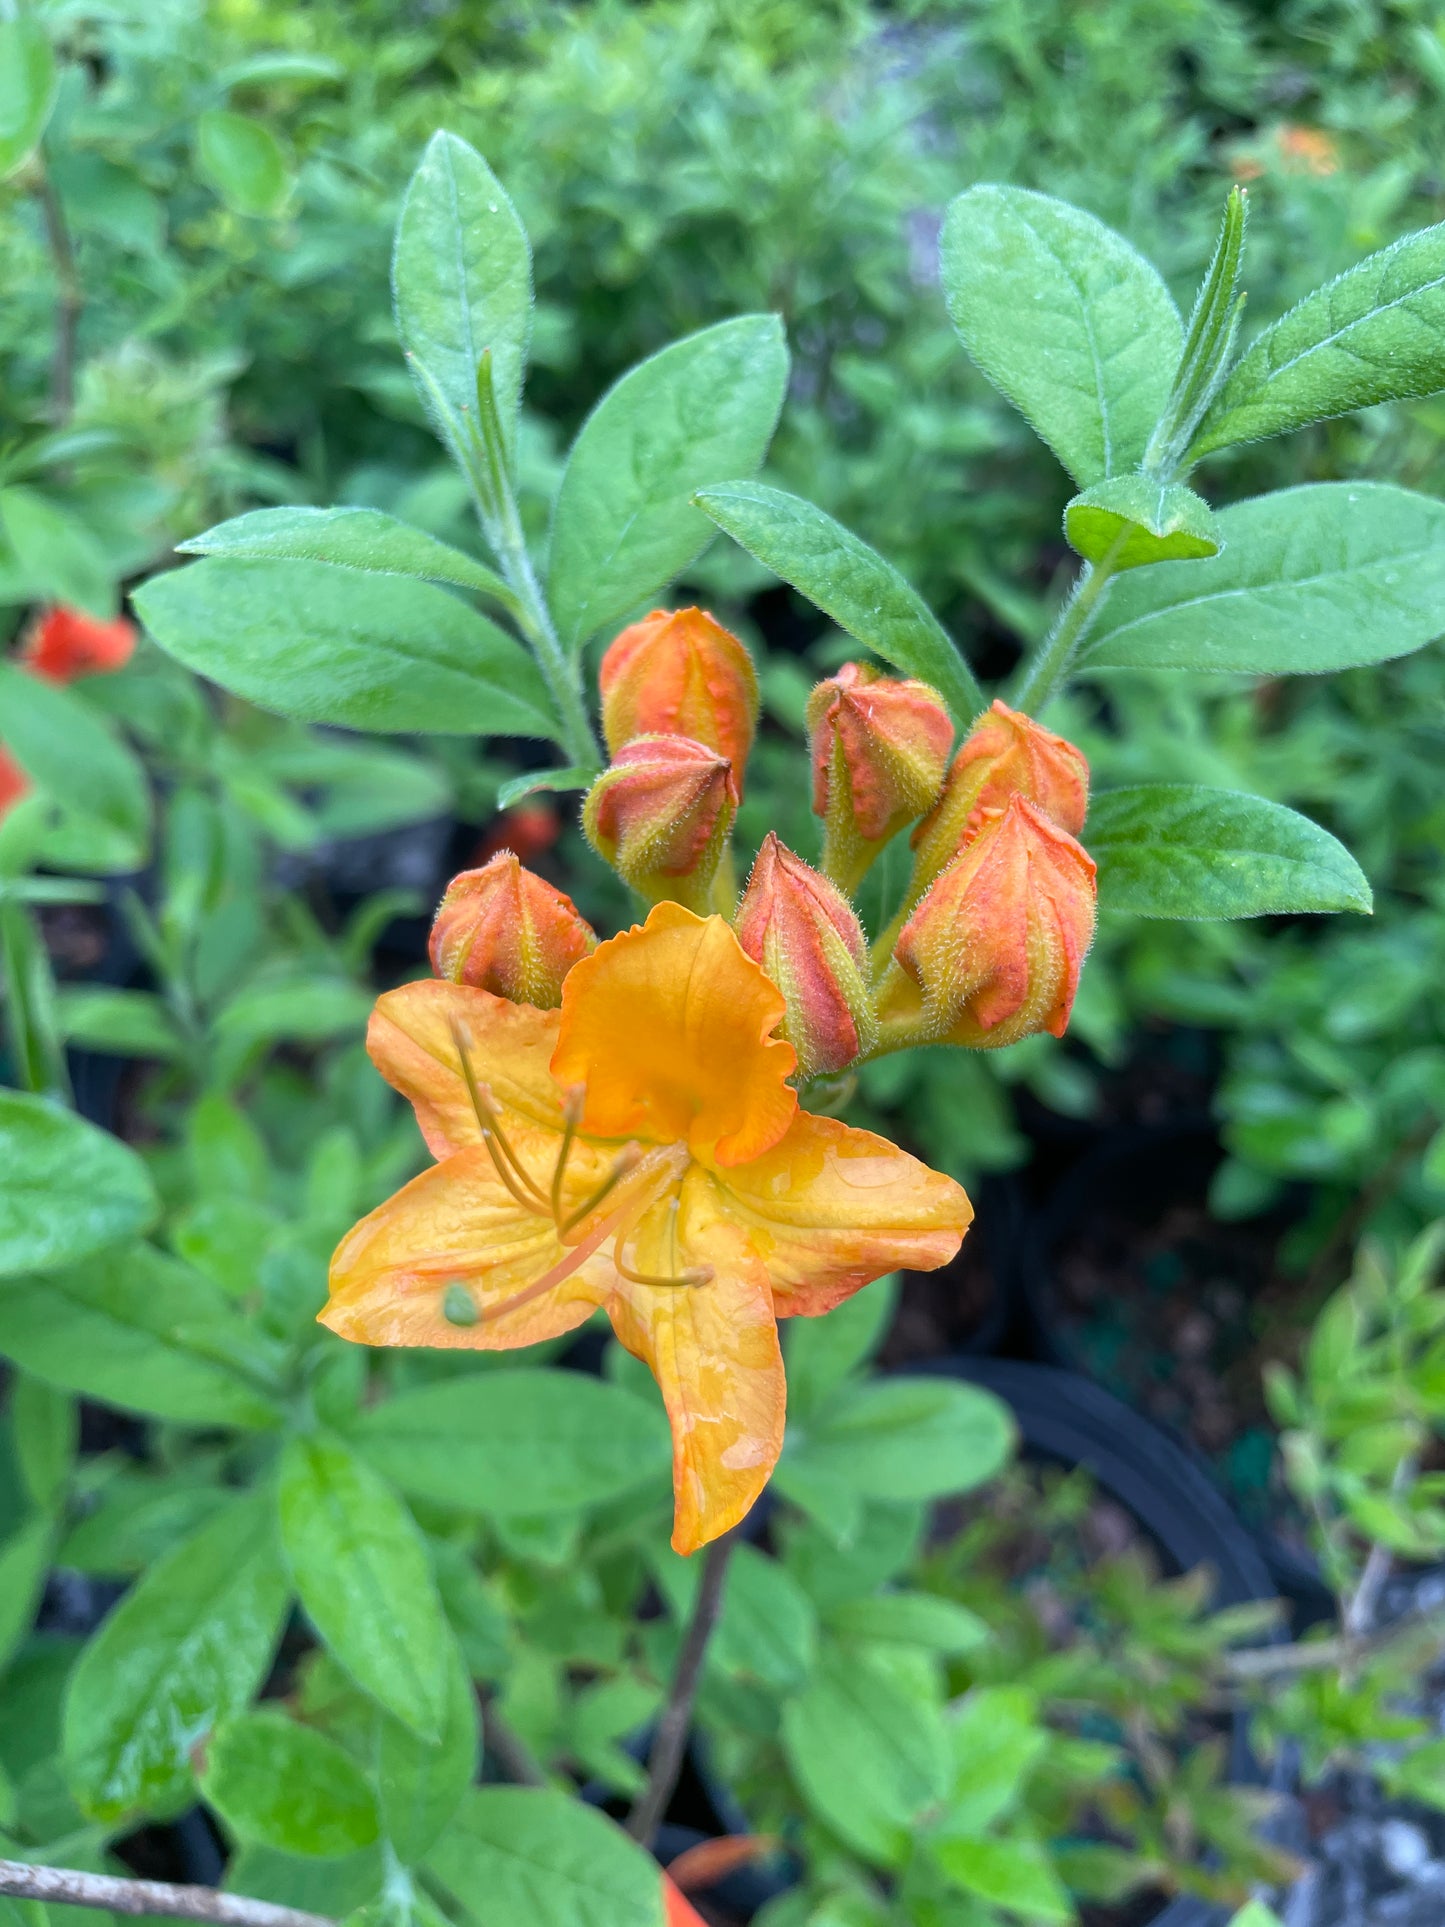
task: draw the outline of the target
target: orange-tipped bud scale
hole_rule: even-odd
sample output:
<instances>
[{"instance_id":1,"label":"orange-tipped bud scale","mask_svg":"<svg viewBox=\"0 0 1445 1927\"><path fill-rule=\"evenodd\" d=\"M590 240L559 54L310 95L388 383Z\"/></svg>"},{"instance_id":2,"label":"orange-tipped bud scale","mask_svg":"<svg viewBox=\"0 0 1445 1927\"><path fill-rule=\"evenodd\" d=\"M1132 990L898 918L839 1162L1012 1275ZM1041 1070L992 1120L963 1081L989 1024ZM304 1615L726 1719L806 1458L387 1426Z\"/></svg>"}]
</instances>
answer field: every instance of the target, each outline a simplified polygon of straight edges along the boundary
<instances>
[{"instance_id":1,"label":"orange-tipped bud scale","mask_svg":"<svg viewBox=\"0 0 1445 1927\"><path fill-rule=\"evenodd\" d=\"M743 643L702 609L658 610L622 631L607 649L598 671L605 739L612 756L634 738L649 735L678 735L693 739L729 759L739 790L753 738L759 706L758 678L750 656Z\"/></svg>"},{"instance_id":2,"label":"orange-tipped bud scale","mask_svg":"<svg viewBox=\"0 0 1445 1927\"><path fill-rule=\"evenodd\" d=\"M502 850L483 867L461 873L448 886L432 928L429 951L437 977L485 990L514 1002L551 1010L561 1005L563 982L569 970L596 946L595 935L567 896L522 866L514 852Z\"/></svg>"},{"instance_id":3,"label":"orange-tipped bud scale","mask_svg":"<svg viewBox=\"0 0 1445 1927\"><path fill-rule=\"evenodd\" d=\"M824 821L824 872L850 895L888 839L931 807L938 797L954 729L942 699L922 681L889 678L861 663L846 663L835 676L814 687L807 704L807 721L813 772L813 809Z\"/></svg>"},{"instance_id":4,"label":"orange-tipped bud scale","mask_svg":"<svg viewBox=\"0 0 1445 1927\"><path fill-rule=\"evenodd\" d=\"M853 909L839 889L784 846L774 833L769 833L759 852L734 924L739 942L783 994L788 1008L780 1033L797 1052L799 1081L843 1070L872 1048L878 1034L869 988L866 940Z\"/></svg>"},{"instance_id":5,"label":"orange-tipped bud scale","mask_svg":"<svg viewBox=\"0 0 1445 1927\"><path fill-rule=\"evenodd\" d=\"M591 844L632 887L651 902L675 900L702 915L709 907L711 889L737 813L738 793L729 758L693 738L667 734L643 736L624 744L588 793L583 810L583 828Z\"/></svg>"},{"instance_id":6,"label":"orange-tipped bud scale","mask_svg":"<svg viewBox=\"0 0 1445 1927\"><path fill-rule=\"evenodd\" d=\"M1081 834L1088 804L1089 774L1086 759L1075 746L1023 714L996 700L975 726L954 757L938 802L913 835L915 862L910 895L913 902L967 844L990 812L1004 809L1013 795L1023 797L1072 837Z\"/></svg>"},{"instance_id":7,"label":"orange-tipped bud scale","mask_svg":"<svg viewBox=\"0 0 1445 1927\"><path fill-rule=\"evenodd\" d=\"M1096 921L1095 863L1076 840L1029 800L1014 795L1004 810L988 814L960 855L941 872L903 926L893 950L894 964L881 999L884 1025L913 1031L913 1041L948 1041L978 1048L1001 1047L1039 1031L1064 1034Z\"/></svg>"}]
</instances>

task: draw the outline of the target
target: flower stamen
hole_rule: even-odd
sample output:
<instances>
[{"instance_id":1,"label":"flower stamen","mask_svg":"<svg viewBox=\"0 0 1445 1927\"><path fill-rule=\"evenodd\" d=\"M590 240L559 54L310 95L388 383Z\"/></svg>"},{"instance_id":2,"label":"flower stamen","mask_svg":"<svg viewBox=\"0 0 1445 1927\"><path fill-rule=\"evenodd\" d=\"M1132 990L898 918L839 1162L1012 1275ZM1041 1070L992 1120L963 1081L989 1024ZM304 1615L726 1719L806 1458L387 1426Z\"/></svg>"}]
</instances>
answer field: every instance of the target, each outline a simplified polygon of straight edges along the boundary
<instances>
[{"instance_id":1,"label":"flower stamen","mask_svg":"<svg viewBox=\"0 0 1445 1927\"><path fill-rule=\"evenodd\" d=\"M501 1124L493 1094L477 1080L469 1056L469 1038L462 1023L454 1020L451 1027L463 1077L479 1130L492 1158L497 1174L518 1204L534 1215L553 1215L551 1205L528 1172L510 1143Z\"/></svg>"},{"instance_id":2,"label":"flower stamen","mask_svg":"<svg viewBox=\"0 0 1445 1927\"><path fill-rule=\"evenodd\" d=\"M566 1165L582 1115L585 1101L585 1086L576 1085L568 1088L563 1105L564 1129L561 1147L553 1171L550 1190L551 1211L555 1222L562 1227L562 1190Z\"/></svg>"},{"instance_id":3,"label":"flower stamen","mask_svg":"<svg viewBox=\"0 0 1445 1927\"><path fill-rule=\"evenodd\" d=\"M618 1154L611 1173L596 1190L565 1218L558 1221L559 1236L564 1237L592 1214L622 1180L635 1170L642 1160L642 1154L635 1145L629 1145Z\"/></svg>"}]
</instances>

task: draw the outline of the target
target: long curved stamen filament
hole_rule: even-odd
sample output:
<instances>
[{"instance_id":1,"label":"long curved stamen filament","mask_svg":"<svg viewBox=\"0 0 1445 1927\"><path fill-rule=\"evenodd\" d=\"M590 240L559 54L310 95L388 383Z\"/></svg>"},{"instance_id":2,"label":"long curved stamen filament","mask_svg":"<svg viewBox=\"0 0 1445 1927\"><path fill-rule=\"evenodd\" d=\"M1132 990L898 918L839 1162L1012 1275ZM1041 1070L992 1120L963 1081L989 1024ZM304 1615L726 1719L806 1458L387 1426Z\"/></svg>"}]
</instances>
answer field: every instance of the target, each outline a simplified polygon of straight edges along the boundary
<instances>
[{"instance_id":1,"label":"long curved stamen filament","mask_svg":"<svg viewBox=\"0 0 1445 1927\"><path fill-rule=\"evenodd\" d=\"M641 1161L642 1155L635 1146L629 1146L619 1153L611 1173L596 1190L564 1219L558 1222L559 1235L564 1236L593 1213L619 1183L634 1170Z\"/></svg>"},{"instance_id":2,"label":"long curved stamen filament","mask_svg":"<svg viewBox=\"0 0 1445 1927\"><path fill-rule=\"evenodd\" d=\"M551 1211L555 1222L562 1227L562 1192L565 1169L581 1117L585 1100L585 1090L578 1085L567 1091L564 1106L564 1132L561 1146L553 1171L550 1190Z\"/></svg>"},{"instance_id":3,"label":"long curved stamen filament","mask_svg":"<svg viewBox=\"0 0 1445 1927\"><path fill-rule=\"evenodd\" d=\"M477 1080L469 1056L469 1040L462 1025L454 1020L451 1027L464 1081L477 1123L498 1175L515 1200L525 1209L537 1215L553 1215L550 1203L525 1168L506 1135L490 1092L484 1089Z\"/></svg>"},{"instance_id":4,"label":"long curved stamen filament","mask_svg":"<svg viewBox=\"0 0 1445 1927\"><path fill-rule=\"evenodd\" d=\"M622 1256L621 1248L623 1241L620 1236L612 1261L621 1276L637 1284L661 1288L678 1287L696 1287L710 1283L715 1275L714 1267L706 1265L688 1266L679 1270L677 1259L677 1227L680 1209L680 1197L675 1193L669 1201L668 1237L670 1276L640 1272L627 1265Z\"/></svg>"},{"instance_id":5,"label":"long curved stamen filament","mask_svg":"<svg viewBox=\"0 0 1445 1927\"><path fill-rule=\"evenodd\" d=\"M534 1301L574 1274L609 1238L626 1239L655 1198L656 1192L645 1187L641 1193L626 1200L614 1213L607 1217L560 1261L541 1277L511 1297L484 1311L482 1320L489 1323ZM634 1145L619 1157L613 1175L602 1188L603 1195L644 1160Z\"/></svg>"}]
</instances>

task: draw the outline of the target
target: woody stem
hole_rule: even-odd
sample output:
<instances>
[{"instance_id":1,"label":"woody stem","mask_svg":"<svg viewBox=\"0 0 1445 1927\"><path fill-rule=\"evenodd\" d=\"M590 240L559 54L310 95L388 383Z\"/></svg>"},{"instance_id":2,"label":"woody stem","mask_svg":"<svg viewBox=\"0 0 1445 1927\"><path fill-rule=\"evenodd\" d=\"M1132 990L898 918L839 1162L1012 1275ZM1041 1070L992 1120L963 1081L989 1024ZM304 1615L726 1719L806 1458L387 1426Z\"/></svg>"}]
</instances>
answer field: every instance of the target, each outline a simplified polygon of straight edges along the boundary
<instances>
[{"instance_id":1,"label":"woody stem","mask_svg":"<svg viewBox=\"0 0 1445 1927\"><path fill-rule=\"evenodd\" d=\"M0 1859L0 1895L100 1909L120 1914L158 1916L213 1923L218 1927L336 1927L328 1917L208 1888L91 1873Z\"/></svg>"},{"instance_id":2,"label":"woody stem","mask_svg":"<svg viewBox=\"0 0 1445 1927\"><path fill-rule=\"evenodd\" d=\"M627 1832L646 1847L650 1845L680 1776L697 1691L707 1648L719 1616L728 1561L739 1533L736 1527L707 1546L697 1597L683 1638L668 1696L660 1715L649 1756L647 1783L625 1822Z\"/></svg>"}]
</instances>

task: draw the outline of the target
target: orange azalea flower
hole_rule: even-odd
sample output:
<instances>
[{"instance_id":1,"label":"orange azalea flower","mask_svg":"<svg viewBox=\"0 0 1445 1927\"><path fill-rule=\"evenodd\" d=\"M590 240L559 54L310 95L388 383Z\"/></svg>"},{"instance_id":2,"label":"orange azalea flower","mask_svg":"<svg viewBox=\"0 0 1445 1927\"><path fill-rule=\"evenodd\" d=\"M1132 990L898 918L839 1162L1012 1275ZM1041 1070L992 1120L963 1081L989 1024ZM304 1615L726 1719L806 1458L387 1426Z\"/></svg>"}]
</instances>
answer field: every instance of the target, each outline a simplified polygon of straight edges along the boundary
<instances>
[{"instance_id":1,"label":"orange azalea flower","mask_svg":"<svg viewBox=\"0 0 1445 1927\"><path fill-rule=\"evenodd\" d=\"M701 1915L664 1871L661 1876L664 1907L665 1927L706 1927Z\"/></svg>"},{"instance_id":2,"label":"orange azalea flower","mask_svg":"<svg viewBox=\"0 0 1445 1927\"><path fill-rule=\"evenodd\" d=\"M111 673L125 666L135 650L136 628L123 616L107 622L77 609L63 605L47 610L30 628L22 644L21 657L26 667L44 680L64 684L89 674Z\"/></svg>"},{"instance_id":3,"label":"orange azalea flower","mask_svg":"<svg viewBox=\"0 0 1445 1927\"><path fill-rule=\"evenodd\" d=\"M955 1255L972 1211L961 1188L877 1136L799 1110L792 1047L774 1036L785 1001L724 922L669 902L571 968L557 1012L506 1002L479 988L439 981L412 983L380 997L367 1041L374 1062L411 1103L438 1163L355 1227L334 1254L325 1323L345 1338L373 1344L510 1349L566 1334L601 1306L623 1345L649 1365L661 1389L674 1436L675 1549L689 1553L742 1519L765 1484L783 1443L785 1388L776 1319L825 1312L875 1277L898 1266L931 1270Z\"/></svg>"}]
</instances>

